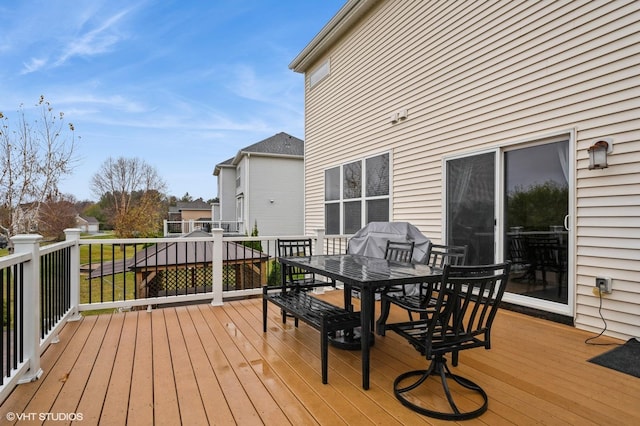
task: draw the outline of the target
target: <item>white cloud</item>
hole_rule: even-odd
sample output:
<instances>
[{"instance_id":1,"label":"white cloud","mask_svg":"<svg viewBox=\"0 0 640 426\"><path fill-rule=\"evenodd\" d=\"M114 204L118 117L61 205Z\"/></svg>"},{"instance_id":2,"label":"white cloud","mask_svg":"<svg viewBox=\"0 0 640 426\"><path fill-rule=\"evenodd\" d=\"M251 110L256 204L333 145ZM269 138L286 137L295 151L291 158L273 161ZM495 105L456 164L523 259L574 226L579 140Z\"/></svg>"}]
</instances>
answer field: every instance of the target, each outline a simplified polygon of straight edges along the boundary
<instances>
[{"instance_id":1,"label":"white cloud","mask_svg":"<svg viewBox=\"0 0 640 426\"><path fill-rule=\"evenodd\" d=\"M46 65L47 61L46 59L36 58L31 58L31 60L27 63L23 63L24 67L22 71L21 70L21 74L28 74L37 71L42 68Z\"/></svg>"},{"instance_id":2,"label":"white cloud","mask_svg":"<svg viewBox=\"0 0 640 426\"><path fill-rule=\"evenodd\" d=\"M63 64L71 58L77 56L90 56L104 53L108 51L125 37L117 31L117 24L130 12L126 10L118 13L112 16L99 26L67 44L65 50L53 65L58 66Z\"/></svg>"}]
</instances>

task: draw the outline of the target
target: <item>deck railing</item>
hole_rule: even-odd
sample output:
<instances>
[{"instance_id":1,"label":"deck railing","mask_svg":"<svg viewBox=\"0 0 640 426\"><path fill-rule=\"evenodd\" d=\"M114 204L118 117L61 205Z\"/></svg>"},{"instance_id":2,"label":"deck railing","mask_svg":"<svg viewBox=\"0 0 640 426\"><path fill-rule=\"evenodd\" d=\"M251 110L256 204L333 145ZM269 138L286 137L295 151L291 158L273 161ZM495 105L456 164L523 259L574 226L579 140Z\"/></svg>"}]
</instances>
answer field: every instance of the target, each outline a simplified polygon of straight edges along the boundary
<instances>
[{"instance_id":1,"label":"deck railing","mask_svg":"<svg viewBox=\"0 0 640 426\"><path fill-rule=\"evenodd\" d=\"M41 376L40 356L49 344L56 342L59 331L66 321L80 319L80 312L107 309L151 309L156 305L208 300L213 305L222 305L225 299L256 296L262 294L262 286L277 283L280 277L276 243L277 237L223 237L223 229L214 229L210 237L188 237L133 239L80 239L80 229L67 229L65 242L39 247L42 237L38 235L21 235L11 238L15 248L14 254L0 258L0 315L3 325L2 341L0 345L0 370L2 377L0 388L0 402L17 384L36 380ZM314 254L344 253L348 237L327 237L321 229L310 237L315 240Z\"/></svg>"},{"instance_id":2,"label":"deck railing","mask_svg":"<svg viewBox=\"0 0 640 426\"><path fill-rule=\"evenodd\" d=\"M244 234L246 230L244 229L242 221L198 220L186 220L174 221L164 220L163 229L163 236L178 235L184 235L197 230L201 230L207 232L211 232L212 229L222 229L226 233Z\"/></svg>"}]
</instances>

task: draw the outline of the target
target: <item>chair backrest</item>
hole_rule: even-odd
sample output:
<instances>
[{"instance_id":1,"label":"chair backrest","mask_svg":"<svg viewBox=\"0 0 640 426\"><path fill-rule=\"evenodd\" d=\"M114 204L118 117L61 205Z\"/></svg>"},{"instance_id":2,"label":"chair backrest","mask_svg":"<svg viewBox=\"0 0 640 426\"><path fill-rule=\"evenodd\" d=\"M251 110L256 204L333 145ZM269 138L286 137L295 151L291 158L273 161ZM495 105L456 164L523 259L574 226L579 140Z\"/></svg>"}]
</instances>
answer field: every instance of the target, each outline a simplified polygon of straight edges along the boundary
<instances>
[{"instance_id":1,"label":"chair backrest","mask_svg":"<svg viewBox=\"0 0 640 426\"><path fill-rule=\"evenodd\" d=\"M415 242L402 242L387 240L386 244L385 255L385 259L400 262L411 262L415 245Z\"/></svg>"},{"instance_id":2,"label":"chair backrest","mask_svg":"<svg viewBox=\"0 0 640 426\"><path fill-rule=\"evenodd\" d=\"M428 262L431 267L442 268L446 265L460 266L465 264L467 253L467 246L447 245L431 244L429 251L429 260Z\"/></svg>"},{"instance_id":3,"label":"chair backrest","mask_svg":"<svg viewBox=\"0 0 640 426\"><path fill-rule=\"evenodd\" d=\"M277 243L278 257L305 256L312 256L312 238L303 238L301 239L277 239ZM315 280L314 274L300 268L292 267L288 267L286 272L287 280L291 283L301 284L302 283Z\"/></svg>"},{"instance_id":4,"label":"chair backrest","mask_svg":"<svg viewBox=\"0 0 640 426\"><path fill-rule=\"evenodd\" d=\"M438 292L433 311L434 318L428 322L428 326L425 353L429 358L434 355L478 347L490 348L490 330L506 287L510 268L510 262L491 265L469 266L459 266L445 265L443 273L442 283Z\"/></svg>"},{"instance_id":5,"label":"chair backrest","mask_svg":"<svg viewBox=\"0 0 640 426\"><path fill-rule=\"evenodd\" d=\"M561 265L561 245L557 237L547 236L540 236L536 237L529 237L526 241L530 257L530 262L532 262L535 267L541 267L550 266L555 267Z\"/></svg>"}]
</instances>

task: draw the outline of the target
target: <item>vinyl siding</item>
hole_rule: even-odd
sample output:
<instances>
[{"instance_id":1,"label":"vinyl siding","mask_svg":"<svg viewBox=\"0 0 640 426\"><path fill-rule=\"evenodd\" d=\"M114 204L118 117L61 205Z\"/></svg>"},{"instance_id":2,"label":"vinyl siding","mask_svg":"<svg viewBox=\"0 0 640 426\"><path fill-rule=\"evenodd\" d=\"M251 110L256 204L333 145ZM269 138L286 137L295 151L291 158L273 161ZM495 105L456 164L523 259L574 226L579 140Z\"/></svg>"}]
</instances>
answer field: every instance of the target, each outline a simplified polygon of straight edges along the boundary
<instances>
[{"instance_id":1,"label":"vinyl siding","mask_svg":"<svg viewBox=\"0 0 640 426\"><path fill-rule=\"evenodd\" d=\"M274 157L251 155L248 160L250 164L249 189L251 196L246 198L248 215L246 229L250 234L256 222L260 236L303 235L303 160L299 158Z\"/></svg>"},{"instance_id":2,"label":"vinyl siding","mask_svg":"<svg viewBox=\"0 0 640 426\"><path fill-rule=\"evenodd\" d=\"M384 0L358 21L308 68L307 72L330 57L331 75L305 93L306 128L305 227L307 233L324 226L324 169L389 150L392 154L392 220L412 222L436 242L442 236L442 163L445 156L510 145L558 134L576 135L572 168L576 197L573 201L574 248L575 320L579 327L599 332L603 325L598 313L599 299L592 294L595 275L612 276L614 292L603 299L603 311L610 335L640 337L640 82L640 1L471 1L460 2ZM598 138L613 137L615 151L609 157L609 169L588 171L587 148ZM408 108L408 119L393 125L389 121L391 112Z\"/></svg>"}]
</instances>

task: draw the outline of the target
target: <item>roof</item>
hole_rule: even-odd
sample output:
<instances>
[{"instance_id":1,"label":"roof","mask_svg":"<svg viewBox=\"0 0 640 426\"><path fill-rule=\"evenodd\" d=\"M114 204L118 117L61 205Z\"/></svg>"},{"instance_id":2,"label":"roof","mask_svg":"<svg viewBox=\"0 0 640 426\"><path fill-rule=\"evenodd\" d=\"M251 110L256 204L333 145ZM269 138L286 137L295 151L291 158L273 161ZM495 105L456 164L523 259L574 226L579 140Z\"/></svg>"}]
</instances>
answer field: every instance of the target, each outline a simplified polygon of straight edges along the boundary
<instances>
[{"instance_id":1,"label":"roof","mask_svg":"<svg viewBox=\"0 0 640 426\"><path fill-rule=\"evenodd\" d=\"M382 0L348 0L345 4L336 14L321 30L294 60L289 64L289 68L296 72L305 73L315 62L324 53L341 37L367 12Z\"/></svg>"},{"instance_id":2,"label":"roof","mask_svg":"<svg viewBox=\"0 0 640 426\"><path fill-rule=\"evenodd\" d=\"M87 222L89 224L99 224L99 222L95 217L80 215L78 217L83 220Z\"/></svg>"},{"instance_id":3,"label":"roof","mask_svg":"<svg viewBox=\"0 0 640 426\"><path fill-rule=\"evenodd\" d=\"M191 210L211 210L211 205L201 199L189 202L177 202L176 207L178 211Z\"/></svg>"},{"instance_id":4,"label":"roof","mask_svg":"<svg viewBox=\"0 0 640 426\"><path fill-rule=\"evenodd\" d=\"M290 135L284 132L280 132L270 137L248 146L239 150L235 157L226 160L216 165L213 174L218 175L221 168L226 167L234 167L244 155L249 155L253 154L273 156L283 156L304 158L304 141L296 137Z\"/></svg>"},{"instance_id":5,"label":"roof","mask_svg":"<svg viewBox=\"0 0 640 426\"><path fill-rule=\"evenodd\" d=\"M129 259L105 262L99 267L91 271L89 277L91 279L138 269L184 265L212 263L212 256L211 243L207 241L184 241L191 237L203 237L212 235L202 231L195 231L183 237L175 238L167 238L168 242L158 243L142 249ZM270 255L234 242L224 242L223 247L223 264L249 261L266 261Z\"/></svg>"}]
</instances>

